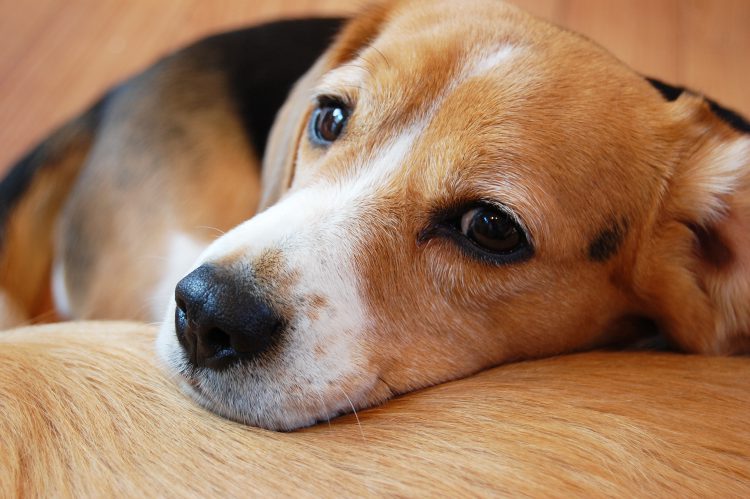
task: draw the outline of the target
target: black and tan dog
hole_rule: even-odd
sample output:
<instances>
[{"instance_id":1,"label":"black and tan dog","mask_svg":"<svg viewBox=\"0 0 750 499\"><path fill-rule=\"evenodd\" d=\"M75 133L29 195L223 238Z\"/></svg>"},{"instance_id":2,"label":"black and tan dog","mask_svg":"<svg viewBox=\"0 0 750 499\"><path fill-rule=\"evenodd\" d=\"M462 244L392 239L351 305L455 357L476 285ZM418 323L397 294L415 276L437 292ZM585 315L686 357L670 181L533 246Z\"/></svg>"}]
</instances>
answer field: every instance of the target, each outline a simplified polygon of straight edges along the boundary
<instances>
[{"instance_id":1,"label":"black and tan dog","mask_svg":"<svg viewBox=\"0 0 750 499\"><path fill-rule=\"evenodd\" d=\"M750 349L750 191L750 125L737 115L700 96L640 77L587 39L546 24L506 4L488 0L415 0L378 3L346 26L315 64L339 24L337 19L284 23L209 39L172 56L111 93L84 116L63 128L15 169L3 185L2 283L7 317L28 317L43 312L51 288L57 312L66 317L160 319L168 312L158 340L159 353L191 395L211 410L243 422L275 429L294 428L511 360L542 357L635 340L659 330L676 348L700 353L737 353ZM268 140L270 124L291 84L311 65L282 108Z\"/></svg>"},{"instance_id":2,"label":"black and tan dog","mask_svg":"<svg viewBox=\"0 0 750 499\"><path fill-rule=\"evenodd\" d=\"M274 117L293 84L329 44L342 22L334 18L281 22L212 37L167 57L149 70L112 90L80 117L60 129L15 166L0 186L2 253L0 284L3 294L1 324L8 325L50 313L50 292L53 274L56 294L53 306L62 317L154 320L161 317L177 280L207 244L219 234L251 216L256 210L259 194L260 158Z\"/></svg>"}]
</instances>

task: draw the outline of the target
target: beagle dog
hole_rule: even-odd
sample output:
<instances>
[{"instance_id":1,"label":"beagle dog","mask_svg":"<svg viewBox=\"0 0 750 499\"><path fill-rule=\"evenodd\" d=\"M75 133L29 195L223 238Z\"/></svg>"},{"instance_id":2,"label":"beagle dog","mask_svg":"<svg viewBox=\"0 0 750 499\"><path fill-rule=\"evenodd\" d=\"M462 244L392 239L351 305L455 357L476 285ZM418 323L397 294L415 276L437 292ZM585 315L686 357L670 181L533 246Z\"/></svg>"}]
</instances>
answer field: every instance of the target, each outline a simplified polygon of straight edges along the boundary
<instances>
[{"instance_id":1,"label":"beagle dog","mask_svg":"<svg viewBox=\"0 0 750 499\"><path fill-rule=\"evenodd\" d=\"M635 342L659 332L676 348L693 353L728 354L750 351L750 197L750 124L737 114L701 96L638 75L589 40L541 21L497 0L387 0L374 4L348 23L294 87L265 141L267 123L300 65L284 57L301 49L313 60L335 30L336 20L268 27L209 40L170 57L117 90L34 152L9 178L22 194L5 203L1 281L7 309L22 317L42 311L51 298L62 317L163 319L157 342L158 354L191 397L218 414L253 425L286 431L382 402L394 395L465 376L502 363Z\"/></svg>"}]
</instances>

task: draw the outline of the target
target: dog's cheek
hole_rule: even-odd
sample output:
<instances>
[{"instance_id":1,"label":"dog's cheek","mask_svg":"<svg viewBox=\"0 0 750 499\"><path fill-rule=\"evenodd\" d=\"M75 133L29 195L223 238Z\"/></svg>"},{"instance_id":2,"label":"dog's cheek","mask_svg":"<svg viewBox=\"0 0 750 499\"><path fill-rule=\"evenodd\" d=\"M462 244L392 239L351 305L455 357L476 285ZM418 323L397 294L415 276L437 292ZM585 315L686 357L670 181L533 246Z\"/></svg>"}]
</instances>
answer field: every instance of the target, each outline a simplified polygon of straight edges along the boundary
<instances>
[{"instance_id":1,"label":"dog's cheek","mask_svg":"<svg viewBox=\"0 0 750 499\"><path fill-rule=\"evenodd\" d=\"M455 302L453 293L448 290L450 278L443 279L437 278L428 251L418 247L410 236L414 231L402 220L411 218L390 214L385 206L378 216L381 222L378 226L399 227L396 231L371 233L359 239L355 259L359 275L363 302L369 320L362 334L362 343L370 368L393 393L401 393L465 375L470 371L486 366L489 358L498 357L493 344L477 348L478 341L471 334L482 329L483 321L480 314L473 314Z\"/></svg>"},{"instance_id":2,"label":"dog's cheek","mask_svg":"<svg viewBox=\"0 0 750 499\"><path fill-rule=\"evenodd\" d=\"M468 375L488 367L510 361L542 357L579 350L607 342L606 327L626 308L624 296L609 281L606 265L593 265L587 261L571 262L563 268L558 264L535 261L518 266L492 267L467 259L447 243L437 242L432 246L422 247L408 242L409 228L398 236L374 236L363 244L363 249L357 253L365 303L372 321L363 338L373 368L394 392L403 392Z\"/></svg>"}]
</instances>

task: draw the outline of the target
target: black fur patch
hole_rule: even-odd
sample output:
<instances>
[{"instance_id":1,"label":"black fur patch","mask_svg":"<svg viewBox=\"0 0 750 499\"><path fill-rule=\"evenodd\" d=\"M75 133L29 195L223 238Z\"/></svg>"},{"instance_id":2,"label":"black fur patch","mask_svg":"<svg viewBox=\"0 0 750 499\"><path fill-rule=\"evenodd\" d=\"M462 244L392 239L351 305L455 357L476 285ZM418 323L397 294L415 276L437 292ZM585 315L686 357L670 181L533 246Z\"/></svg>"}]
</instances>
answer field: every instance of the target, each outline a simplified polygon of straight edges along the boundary
<instances>
[{"instance_id":1,"label":"black fur patch","mask_svg":"<svg viewBox=\"0 0 750 499\"><path fill-rule=\"evenodd\" d=\"M706 99L712 111L721 119L727 123L733 128L743 133L750 134L750 123L742 116L738 113L721 105L710 99Z\"/></svg>"},{"instance_id":2,"label":"black fur patch","mask_svg":"<svg viewBox=\"0 0 750 499\"><path fill-rule=\"evenodd\" d=\"M625 222L614 222L609 226L601 230L590 243L588 249L588 256L590 260L597 262L604 262L616 254L623 242L628 230L628 224Z\"/></svg>"},{"instance_id":3,"label":"black fur patch","mask_svg":"<svg viewBox=\"0 0 750 499\"><path fill-rule=\"evenodd\" d=\"M744 133L750 134L750 122L737 112L723 106L719 104L715 101L704 97L713 113L737 131ZM689 90L683 87L672 86L654 78L645 78L649 83L660 92L664 99L670 102L677 100L683 93Z\"/></svg>"},{"instance_id":4,"label":"black fur patch","mask_svg":"<svg viewBox=\"0 0 750 499\"><path fill-rule=\"evenodd\" d=\"M269 132L275 117L295 82L307 71L330 44L343 23L343 18L311 18L307 19L281 21L213 36L199 42L194 46L199 52L204 49L209 51L208 60L215 60L228 77L231 95L235 102L247 135L259 156L263 156Z\"/></svg>"},{"instance_id":5,"label":"black fur patch","mask_svg":"<svg viewBox=\"0 0 750 499\"><path fill-rule=\"evenodd\" d=\"M686 89L683 87L677 87L663 82L657 79L653 78L645 78L649 83L660 92L664 99L670 102L677 100L682 94Z\"/></svg>"}]
</instances>

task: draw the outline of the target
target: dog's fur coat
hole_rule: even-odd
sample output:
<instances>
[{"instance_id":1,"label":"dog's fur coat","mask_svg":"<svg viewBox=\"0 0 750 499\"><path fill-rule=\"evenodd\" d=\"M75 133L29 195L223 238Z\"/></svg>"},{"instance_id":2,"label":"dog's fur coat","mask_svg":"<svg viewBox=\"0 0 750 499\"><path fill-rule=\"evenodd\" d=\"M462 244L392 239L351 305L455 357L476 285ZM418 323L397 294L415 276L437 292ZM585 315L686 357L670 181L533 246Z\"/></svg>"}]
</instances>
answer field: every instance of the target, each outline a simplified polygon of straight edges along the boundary
<instances>
[{"instance_id":1,"label":"dog's fur coat","mask_svg":"<svg viewBox=\"0 0 750 499\"><path fill-rule=\"evenodd\" d=\"M547 497L578 496L746 496L750 479L750 432L747 425L747 410L750 405L750 359L722 358L659 353L590 353L508 365L402 397L376 408L291 434L275 433L239 425L206 412L179 393L156 365L151 350L155 328L125 323L74 323L22 329L0 335L0 496L210 496L325 495L502 495Z\"/></svg>"}]
</instances>

